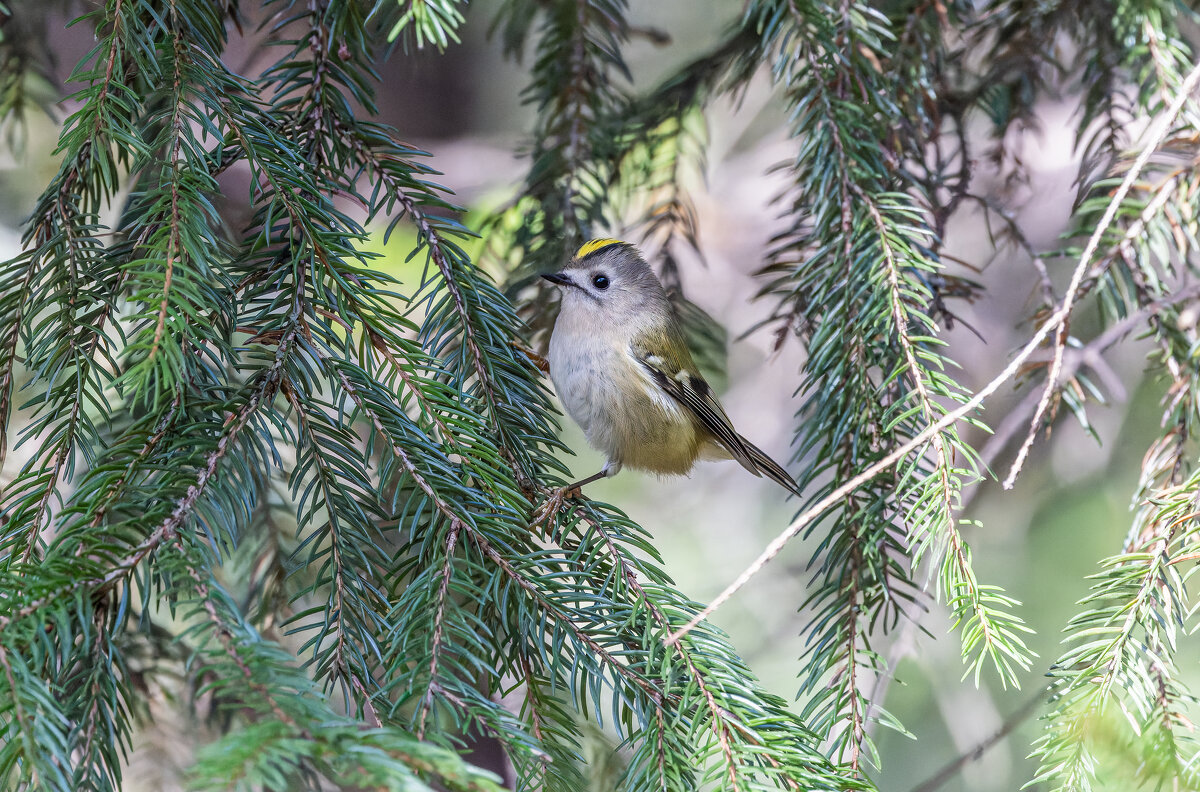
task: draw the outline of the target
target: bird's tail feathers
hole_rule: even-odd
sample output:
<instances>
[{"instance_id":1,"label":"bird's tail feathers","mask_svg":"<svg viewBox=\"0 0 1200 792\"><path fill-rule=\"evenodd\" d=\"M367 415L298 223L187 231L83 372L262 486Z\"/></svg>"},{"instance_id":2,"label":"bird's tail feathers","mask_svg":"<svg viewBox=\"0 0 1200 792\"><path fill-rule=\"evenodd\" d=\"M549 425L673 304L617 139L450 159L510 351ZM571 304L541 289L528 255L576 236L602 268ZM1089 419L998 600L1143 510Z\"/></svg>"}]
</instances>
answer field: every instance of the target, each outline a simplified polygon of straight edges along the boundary
<instances>
[{"instance_id":1,"label":"bird's tail feathers","mask_svg":"<svg viewBox=\"0 0 1200 792\"><path fill-rule=\"evenodd\" d=\"M748 470L756 475L765 475L778 483L794 495L801 496L801 491L799 485L783 468L764 452L744 437L739 435L744 447L745 456L737 455L738 461Z\"/></svg>"}]
</instances>

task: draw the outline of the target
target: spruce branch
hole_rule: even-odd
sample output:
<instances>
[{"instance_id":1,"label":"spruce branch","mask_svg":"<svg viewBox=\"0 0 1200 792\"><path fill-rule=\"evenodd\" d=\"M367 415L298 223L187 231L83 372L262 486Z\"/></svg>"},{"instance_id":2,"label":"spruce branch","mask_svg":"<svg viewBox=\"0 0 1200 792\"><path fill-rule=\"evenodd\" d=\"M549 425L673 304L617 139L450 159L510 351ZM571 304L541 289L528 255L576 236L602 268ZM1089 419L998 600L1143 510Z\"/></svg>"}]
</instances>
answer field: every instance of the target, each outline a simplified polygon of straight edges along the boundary
<instances>
[{"instance_id":1,"label":"spruce branch","mask_svg":"<svg viewBox=\"0 0 1200 792\"><path fill-rule=\"evenodd\" d=\"M500 435L502 448L511 450L516 444L511 437L506 437L506 427L499 417L502 413L498 389L485 362L474 323L474 310L468 304L467 292L459 282L455 268L445 250L437 229L426 214L420 211L412 198L403 194L397 194L396 199L416 224L422 238L427 246L429 255L441 274L444 288L448 291L462 328L465 343L470 355L470 364L484 392L496 429ZM532 482L529 473L514 459L510 459L514 475L524 488L531 488Z\"/></svg>"},{"instance_id":2,"label":"spruce branch","mask_svg":"<svg viewBox=\"0 0 1200 792\"><path fill-rule=\"evenodd\" d=\"M168 312L171 301L171 289L177 258L181 255L182 243L180 227L182 221L180 205L180 181L176 178L171 180L169 191L169 206L167 219L167 242L163 265L162 293L154 320L153 335L144 365L153 366L161 351ZM180 107L181 101L180 90L182 81L181 64L181 52L184 46L179 36L174 36L174 63L172 88L175 95L169 124L172 137L170 160L173 167L177 168L182 152L183 121Z\"/></svg>"},{"instance_id":3,"label":"spruce branch","mask_svg":"<svg viewBox=\"0 0 1200 792\"><path fill-rule=\"evenodd\" d=\"M711 728L721 748L730 782L736 788L739 784L737 773L738 764L732 752L730 726L726 720L733 720L730 713L718 706L713 694L686 647L680 646L674 651L682 659L689 674L703 697L711 718ZM582 515L584 519L602 536L612 564L620 571L624 582L648 608L660 630L669 629L670 623L640 583L638 575L619 551L613 539L600 520L591 519L589 515ZM660 708L665 704L661 694L656 693L652 698ZM656 710L656 718L663 718L661 709ZM660 774L662 774L662 758L660 753L659 762ZM666 785L665 775L661 782ZM794 789L794 783L788 782Z\"/></svg>"},{"instance_id":4,"label":"spruce branch","mask_svg":"<svg viewBox=\"0 0 1200 792\"><path fill-rule=\"evenodd\" d=\"M328 553L328 558L319 569L313 587L328 586L329 592L326 606L297 614L298 630L312 629L313 633L302 650L311 649L318 674L331 686L342 685L344 698L364 710L370 706L369 697L358 699L358 692L377 687L370 666L382 660L370 637L380 627L375 616L383 607L377 589L370 581L374 569L384 569L383 555L370 549L371 543L351 539L372 533L372 496L362 497L373 489L364 469L358 482L325 459L327 450L337 448L340 458L349 458L366 468L366 460L351 452L352 441L327 424L320 405L301 399L297 389L303 384L289 380L281 390L296 414L303 446L294 478L298 489L309 470L316 486L304 487L310 494L302 500L301 530L314 526L303 542L311 545L310 558L314 561ZM319 613L323 617L320 624L302 624L301 618ZM333 644L328 649L322 644L333 632ZM351 561L346 556L352 552L359 556ZM318 521L317 515L323 511L325 519Z\"/></svg>"},{"instance_id":5,"label":"spruce branch","mask_svg":"<svg viewBox=\"0 0 1200 792\"><path fill-rule=\"evenodd\" d=\"M1072 644L1052 669L1055 699L1044 736L1035 744L1035 756L1042 762L1035 781L1052 783L1054 789L1088 789L1096 771L1096 759L1087 732L1089 723L1105 716L1106 708L1117 705L1135 733L1157 733L1170 753L1166 760L1184 772L1195 761L1174 738L1178 692L1172 690L1177 635L1182 633L1193 608L1177 559L1194 557L1200 526L1197 522L1196 494L1200 489L1200 476L1193 474L1188 481L1162 488L1138 510L1141 529L1123 553L1105 560L1090 594L1081 602L1085 609L1068 624Z\"/></svg>"},{"instance_id":6,"label":"spruce branch","mask_svg":"<svg viewBox=\"0 0 1200 792\"><path fill-rule=\"evenodd\" d=\"M486 326L487 314L476 286L463 283L461 250L442 236L446 232L462 234L462 229L447 221L436 219L421 208L434 197L423 191L413 190L418 186L393 166L402 152L388 141L390 150L378 151L361 134L347 134L346 138L359 165L377 178L386 195L387 202L398 206L417 228L420 247L424 248L441 276L441 285L449 294L468 355L468 366L484 396L488 416L499 437L499 447L520 487L529 494L536 490L534 472L515 452L522 446L515 435L521 424L505 418L515 411L500 395L508 390L498 379L502 371L513 372L508 376L519 376L530 369L511 346L504 350L504 365L489 365L479 333ZM489 353L498 354L503 347L489 343ZM475 277L482 278L482 273L474 272Z\"/></svg>"},{"instance_id":7,"label":"spruce branch","mask_svg":"<svg viewBox=\"0 0 1200 792\"><path fill-rule=\"evenodd\" d=\"M81 65L72 76L90 84L77 95L85 103L68 120L60 141L66 155L60 170L41 196L23 240L28 252L7 263L2 314L4 344L0 353L0 461L5 458L18 343L30 330L23 325L54 305L58 311L64 334L74 341L65 355L51 340L39 336L26 347L26 368L45 382L55 382L62 371L74 371L75 389L56 388L60 398L41 402L40 409L47 417L25 430L33 435L36 426L49 432L67 399L73 404L39 474L50 482L41 491L47 496L35 509L35 520L29 521L30 531L39 531L51 494L76 448L80 413L87 391L100 388L92 367L104 337L104 329L121 288L121 276L109 269L95 287L83 287L80 279L97 273L100 260L95 219L101 202L116 190L115 172L119 164L142 149L134 128L125 75L130 67L129 42L144 33L137 11L126 8L123 0L112 0L95 13L104 32L91 65ZM28 560L36 545L33 533L22 549L22 556ZM74 315L80 309L94 312L87 319ZM20 280L14 289L8 284L14 276ZM69 299L55 299L65 291Z\"/></svg>"},{"instance_id":8,"label":"spruce branch","mask_svg":"<svg viewBox=\"0 0 1200 792\"><path fill-rule=\"evenodd\" d=\"M228 660L238 669L245 685L267 703L272 714L281 723L294 729L300 730L296 720L284 710L277 698L267 686L258 680L254 671L241 656L232 638L237 632L218 611L211 588L194 565L184 563L188 576L192 579L195 592L201 602L201 606L210 623L211 628ZM177 535L172 542L181 557L186 557L186 549Z\"/></svg>"},{"instance_id":9,"label":"spruce branch","mask_svg":"<svg viewBox=\"0 0 1200 792\"><path fill-rule=\"evenodd\" d=\"M790 741L792 749L778 753L773 731L762 732L763 723L783 714L773 710L771 700L757 690L753 680L730 676L713 679L709 657L715 652L723 654L730 651L717 634L708 631L668 649L668 657L683 664L682 673L689 687L678 688L676 682L669 690L651 697L656 711L656 727L675 713L693 712L708 721L722 764L721 772L736 789L754 783L745 771L749 765L762 763L789 789L807 788L806 784L825 784L816 743ZM564 514L568 522L560 528L572 525L580 532L578 544L564 536L562 542L569 558L597 558L594 552L585 552L597 539L607 561L604 567L579 567L579 571L599 575L615 596L627 589L650 618L654 631L635 640L630 649L658 656L661 636L669 632L680 617L668 615L679 610L661 581L642 581L643 572L616 533L617 526L592 506L571 506ZM643 752L653 745L659 748L647 764L656 771L659 783L670 789L689 782L681 778L667 781L664 734L657 732L654 742L642 741ZM627 771L632 773L644 766L642 757L636 757ZM667 681L681 672L666 673ZM746 712L745 707L753 702L754 711ZM649 663L659 666L666 658ZM797 770L797 759L806 769Z\"/></svg>"},{"instance_id":10,"label":"spruce branch","mask_svg":"<svg viewBox=\"0 0 1200 792\"><path fill-rule=\"evenodd\" d=\"M1083 369L1101 366L1103 353L1150 321L1164 309L1195 300L1200 294L1200 284L1194 284L1173 294L1150 303L1111 326L1079 348L1069 348L1064 358L1063 381L1070 381ZM991 470L995 461L1010 445L1027 424L1036 407L1039 396L1038 391L1030 391L997 425L993 434L979 450L980 465ZM876 702L884 701L886 689L904 656L900 649L906 642L906 635L902 634L894 640L884 672L877 677L870 700ZM965 511L973 497L981 491L979 487L964 491L960 509ZM919 615L905 623L902 629L909 635L921 628ZM939 784L951 775L939 774Z\"/></svg>"},{"instance_id":11,"label":"spruce branch","mask_svg":"<svg viewBox=\"0 0 1200 792\"><path fill-rule=\"evenodd\" d=\"M395 440L397 433L384 425L383 417L366 400L358 387L350 379L345 371L337 370L337 376L339 383L361 412L368 418L378 435L389 440L387 449L401 465L403 471L429 499L443 517L452 531L462 527L465 518L461 515L469 515L469 511L460 504L451 504L445 496L441 494L424 474L402 444Z\"/></svg>"},{"instance_id":12,"label":"spruce branch","mask_svg":"<svg viewBox=\"0 0 1200 792\"><path fill-rule=\"evenodd\" d=\"M112 635L105 629L108 625L108 607L96 607L93 613L86 660L70 669L62 681L62 688L68 692L68 711L82 709L83 714L72 730L71 740L80 757L75 767L72 781L76 788L102 788L107 782L115 786L120 782L120 753L128 750L131 738L129 722L120 717L119 710L137 711L138 703L129 696L121 696L121 687L115 680L129 676L121 661L119 651L111 641ZM115 740L98 740L97 733L108 723L116 723ZM84 707L78 708L77 699L83 699Z\"/></svg>"},{"instance_id":13,"label":"spruce branch","mask_svg":"<svg viewBox=\"0 0 1200 792\"><path fill-rule=\"evenodd\" d=\"M91 515L88 528L97 528L104 522L109 510L119 499L138 471L152 455L170 430L180 412L181 400L177 397L158 421L138 451L133 454L122 473L107 484L104 494L88 501Z\"/></svg>"},{"instance_id":14,"label":"spruce branch","mask_svg":"<svg viewBox=\"0 0 1200 792\"><path fill-rule=\"evenodd\" d=\"M174 503L170 514L161 522L138 544L101 574L73 579L67 587L54 587L42 594L33 596L20 607L0 614L0 632L44 610L52 604L84 591L95 595L128 578L145 559L166 541L173 541L182 525L190 516L198 501L214 478L220 464L231 452L238 436L247 426L255 412L273 397L281 386L281 370L299 329L294 324L280 339L273 365L259 374L258 381L238 410L228 418L223 432L212 450L204 457L204 463L182 497Z\"/></svg>"},{"instance_id":15,"label":"spruce branch","mask_svg":"<svg viewBox=\"0 0 1200 792\"><path fill-rule=\"evenodd\" d=\"M522 318L531 322L536 346L542 346L552 313L538 309L553 297L537 276L566 260L579 244L614 222L608 211L608 190L614 179L614 161L621 147L618 126L627 97L617 80L632 79L622 51L630 36L626 0L548 0L527 8L520 2L506 3L497 22L506 21L506 52L516 54L534 24L540 22L530 83L523 98L538 111L529 148L530 167L519 195L485 224L486 255L507 265L512 271L506 291L515 298Z\"/></svg>"},{"instance_id":16,"label":"spruce branch","mask_svg":"<svg viewBox=\"0 0 1200 792\"><path fill-rule=\"evenodd\" d=\"M481 535L468 526L467 532L473 542L477 544L482 553L497 565L511 581L518 586L545 611L553 616L555 621L571 634L583 645L589 648L596 657L603 661L603 667L652 696L660 693L654 682L635 670L618 661L615 656L595 638L578 626L562 608L537 587L527 576L522 574Z\"/></svg>"},{"instance_id":17,"label":"spruce branch","mask_svg":"<svg viewBox=\"0 0 1200 792\"><path fill-rule=\"evenodd\" d=\"M840 485L802 512L764 549L762 553L699 613L685 625L668 637L668 643L674 643L693 629L736 593L782 550L785 545L832 506L864 483L890 468L910 453L930 441L935 434L971 414L1004 384L1011 381L1048 336L1066 322L1073 305L1064 301L1004 368L968 400L896 448L852 478ZM1077 290L1091 264L1099 236L1093 235L1097 240L1096 245L1090 244L1080 256L1070 281L1076 286L1067 293ZM1200 79L1200 65L1191 71L1184 83L1187 90L1177 94L1171 108L1181 107L1188 94ZM1152 155L1154 147L1146 146L1123 183L1131 183L1141 166ZM1106 216L1114 215L1124 196L1122 191L1107 202L1112 212L1106 210ZM1166 131L1165 124L1152 138L1157 146Z\"/></svg>"},{"instance_id":18,"label":"spruce branch","mask_svg":"<svg viewBox=\"0 0 1200 792\"><path fill-rule=\"evenodd\" d=\"M27 694L28 685L18 686L12 660L5 645L0 644L0 665L3 669L12 705L13 717L0 731L8 745L19 744L22 755L30 765L29 776L32 783L37 786L48 785L57 781L62 788L66 787L61 765L56 762L47 763L43 758L44 752L38 748L48 744L65 747L66 740L58 724L53 722L52 731L48 730L45 717L39 717L36 726L27 713L23 693ZM51 742L46 740L48 733L57 738ZM22 677L28 676L28 669L21 668ZM45 715L45 709L39 706L39 714ZM11 734L14 726L17 734Z\"/></svg>"},{"instance_id":19,"label":"spruce branch","mask_svg":"<svg viewBox=\"0 0 1200 792\"><path fill-rule=\"evenodd\" d=\"M1030 632L1019 617L1006 613L1012 601L979 585L970 562L970 555L956 523L961 485L954 474L950 450L968 457L974 453L954 436L948 437L936 432L929 440L935 457L934 471L925 481L934 483L927 489L929 506L912 510L918 514L928 509L933 518L922 532L924 537L915 536L914 567L935 541L945 543L948 548L934 554L944 557L941 580L958 624L964 624L963 653L977 653L971 664L978 679L983 658L988 656L1005 684L1017 684L1016 672L1010 663L1026 671L1030 665L1032 655L1018 633ZM880 212L873 204L869 209L875 221L887 267L895 335L903 351L909 380L913 383L926 424L932 424L944 410L932 397L925 368L918 364L913 340L909 336L910 317L904 303L909 290L902 287L897 259L888 240L889 233ZM937 382L941 395L956 398L958 393ZM918 526L925 526L927 518L922 514L911 521Z\"/></svg>"},{"instance_id":20,"label":"spruce branch","mask_svg":"<svg viewBox=\"0 0 1200 792\"><path fill-rule=\"evenodd\" d=\"M8 429L18 356L17 347L38 268L29 263L23 266L17 264L23 273L14 280L5 273L2 277L5 284L5 297L0 298L0 325L3 329L3 335L0 339L0 424L0 466L8 457ZM11 267L14 262L7 262L5 268Z\"/></svg>"},{"instance_id":21,"label":"spruce branch","mask_svg":"<svg viewBox=\"0 0 1200 792\"><path fill-rule=\"evenodd\" d=\"M1002 371L959 407L949 412L915 436L830 492L801 513L779 534L747 568L688 623L668 637L668 643L675 643L708 617L762 570L765 565L775 558L788 542L817 519L830 507L863 484L889 469L906 456L930 440L933 435L969 415L1004 384L1012 380L1025 362L1034 354L1040 345L1066 318L1067 312L1061 309L1048 319ZM1088 261L1081 261L1080 267L1086 266Z\"/></svg>"},{"instance_id":22,"label":"spruce branch","mask_svg":"<svg viewBox=\"0 0 1200 792\"><path fill-rule=\"evenodd\" d=\"M105 409L98 394L111 379L106 326L111 322L115 308L115 295L123 286L124 276L119 274L110 289L100 290L100 305L85 322L75 315L73 304L87 302L74 284L78 271L87 266L81 259L92 259L98 249L94 239L77 245L69 223L75 222L73 214L58 209L69 222L63 235L67 241L65 261L69 272L65 289L68 296L58 314L70 343L63 349L48 339L26 350L26 367L56 387L31 401L36 407L35 419L25 428L19 442L25 442L43 434L47 439L4 494L3 510L14 515L13 524L26 526L24 538L6 538L4 545L18 545L20 562L27 564L39 548L39 539L50 519L50 506L62 478L70 474L79 446L93 444L97 430L84 408ZM52 267L54 252L43 252L44 247L13 260L33 271ZM43 310L54 289L64 289L63 282L50 283L50 292L38 294L35 315ZM23 308L18 308L14 318L13 339L22 332ZM5 554L10 560L19 554L10 552ZM16 356L15 346L8 354Z\"/></svg>"},{"instance_id":23,"label":"spruce branch","mask_svg":"<svg viewBox=\"0 0 1200 792\"><path fill-rule=\"evenodd\" d=\"M417 739L423 739L426 729L426 721L432 702L435 684L438 674L438 667L444 639L445 616L449 586L452 574L452 562L455 548L461 528L461 523L452 522L446 538L445 555L445 565L441 575L441 581L438 587L436 610L434 615L428 675L430 681L426 693L421 699L417 730ZM540 738L535 723L534 736ZM527 680L532 676L526 673Z\"/></svg>"}]
</instances>

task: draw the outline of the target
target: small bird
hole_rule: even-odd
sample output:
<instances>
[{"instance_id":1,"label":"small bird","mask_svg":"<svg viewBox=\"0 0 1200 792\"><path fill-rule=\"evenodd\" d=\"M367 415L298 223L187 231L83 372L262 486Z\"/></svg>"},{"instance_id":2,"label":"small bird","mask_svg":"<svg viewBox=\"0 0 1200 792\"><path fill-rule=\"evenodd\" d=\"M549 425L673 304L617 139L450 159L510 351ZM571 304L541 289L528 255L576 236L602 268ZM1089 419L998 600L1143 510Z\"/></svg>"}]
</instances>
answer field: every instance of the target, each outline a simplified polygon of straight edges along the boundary
<instances>
[{"instance_id":1,"label":"small bird","mask_svg":"<svg viewBox=\"0 0 1200 792\"><path fill-rule=\"evenodd\" d=\"M712 390L697 370L673 307L657 277L633 245L606 237L585 243L562 271L541 276L560 287L563 298L549 346L550 375L566 411L582 427L589 444L609 457L602 470L562 490L572 494L588 483L615 475L625 466L661 474L687 474L698 459L734 459L757 476L765 474L792 493L801 494L797 483L779 464L737 432Z\"/></svg>"}]
</instances>

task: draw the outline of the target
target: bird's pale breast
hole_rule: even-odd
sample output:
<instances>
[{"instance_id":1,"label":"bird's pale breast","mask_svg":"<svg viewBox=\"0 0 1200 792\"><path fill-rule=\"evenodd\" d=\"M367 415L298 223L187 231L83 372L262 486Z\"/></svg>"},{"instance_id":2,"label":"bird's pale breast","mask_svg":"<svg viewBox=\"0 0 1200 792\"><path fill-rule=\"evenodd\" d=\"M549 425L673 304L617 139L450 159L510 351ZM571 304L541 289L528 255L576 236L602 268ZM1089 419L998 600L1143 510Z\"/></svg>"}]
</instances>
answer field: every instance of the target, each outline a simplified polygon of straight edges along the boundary
<instances>
[{"instance_id":1,"label":"bird's pale breast","mask_svg":"<svg viewBox=\"0 0 1200 792\"><path fill-rule=\"evenodd\" d=\"M627 349L608 344L594 333L577 333L560 317L551 339L549 357L552 380L566 411L582 428L590 444L619 464L663 474L683 474L691 469L706 439L699 431L694 420L667 394L649 380Z\"/></svg>"}]
</instances>

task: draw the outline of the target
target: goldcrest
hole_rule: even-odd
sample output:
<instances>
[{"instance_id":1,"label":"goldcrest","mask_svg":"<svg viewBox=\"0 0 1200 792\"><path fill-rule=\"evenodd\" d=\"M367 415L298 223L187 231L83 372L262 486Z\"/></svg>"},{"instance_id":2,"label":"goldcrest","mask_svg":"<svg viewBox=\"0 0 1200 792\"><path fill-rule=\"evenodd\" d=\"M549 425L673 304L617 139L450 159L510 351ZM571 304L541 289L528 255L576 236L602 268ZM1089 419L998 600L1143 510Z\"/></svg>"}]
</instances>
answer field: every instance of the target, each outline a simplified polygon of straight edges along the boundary
<instances>
[{"instance_id":1,"label":"goldcrest","mask_svg":"<svg viewBox=\"0 0 1200 792\"><path fill-rule=\"evenodd\" d=\"M549 345L550 376L567 413L580 425L590 445L608 456L603 470L569 487L568 492L603 477L612 477L625 466L661 474L687 474L698 459L735 459L756 476L765 474L794 494L800 495L796 481L779 465L737 431L695 364L674 311L658 278L632 245L613 239L595 239L584 244L562 271L542 276L561 288L561 307Z\"/></svg>"}]
</instances>

